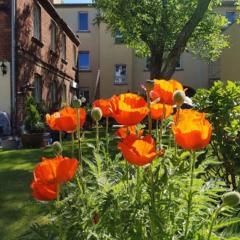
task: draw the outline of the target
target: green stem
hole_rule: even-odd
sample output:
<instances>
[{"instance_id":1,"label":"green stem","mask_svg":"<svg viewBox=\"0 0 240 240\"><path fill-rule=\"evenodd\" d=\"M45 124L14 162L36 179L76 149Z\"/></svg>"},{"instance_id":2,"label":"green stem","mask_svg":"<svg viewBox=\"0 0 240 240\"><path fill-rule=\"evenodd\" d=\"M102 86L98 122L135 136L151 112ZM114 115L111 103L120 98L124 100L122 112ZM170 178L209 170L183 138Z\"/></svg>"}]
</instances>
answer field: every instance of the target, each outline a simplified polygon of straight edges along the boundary
<instances>
[{"instance_id":1,"label":"green stem","mask_svg":"<svg viewBox=\"0 0 240 240\"><path fill-rule=\"evenodd\" d=\"M136 181L137 179L136 192L136 197L137 201L141 202L140 201L140 194L141 196L140 191L141 180L140 169L141 171L140 167L137 166L136 169L137 167L137 177Z\"/></svg>"},{"instance_id":2,"label":"green stem","mask_svg":"<svg viewBox=\"0 0 240 240\"><path fill-rule=\"evenodd\" d=\"M214 224L219 213L222 208L222 206L219 207L215 210L213 214L211 223L208 235L207 240L210 240Z\"/></svg>"},{"instance_id":3,"label":"green stem","mask_svg":"<svg viewBox=\"0 0 240 240\"><path fill-rule=\"evenodd\" d=\"M127 192L128 194L129 184L129 166L127 160L125 160L126 162L126 182L127 188Z\"/></svg>"},{"instance_id":4,"label":"green stem","mask_svg":"<svg viewBox=\"0 0 240 240\"><path fill-rule=\"evenodd\" d=\"M161 120L160 123L161 124L159 134L159 149L163 148L162 147L162 139L163 125L163 120Z\"/></svg>"},{"instance_id":5,"label":"green stem","mask_svg":"<svg viewBox=\"0 0 240 240\"><path fill-rule=\"evenodd\" d=\"M106 150L108 155L109 151L109 136L108 131L109 123L109 119L110 118L106 117Z\"/></svg>"},{"instance_id":6,"label":"green stem","mask_svg":"<svg viewBox=\"0 0 240 240\"><path fill-rule=\"evenodd\" d=\"M99 123L100 122L96 121L96 146L97 152L98 154L100 149L99 144Z\"/></svg>"},{"instance_id":7,"label":"green stem","mask_svg":"<svg viewBox=\"0 0 240 240\"><path fill-rule=\"evenodd\" d=\"M71 133L71 138L72 142L70 143L72 144L71 148L72 146L71 151L72 149L71 155L73 159L74 157L75 152L74 154L75 151L74 146L74 132Z\"/></svg>"},{"instance_id":8,"label":"green stem","mask_svg":"<svg viewBox=\"0 0 240 240\"><path fill-rule=\"evenodd\" d=\"M62 147L63 140L62 142L62 131L59 131L59 141Z\"/></svg>"},{"instance_id":9,"label":"green stem","mask_svg":"<svg viewBox=\"0 0 240 240\"><path fill-rule=\"evenodd\" d=\"M59 183L57 186L57 207L59 210L60 206L60 198L61 186ZM62 222L60 217L59 216L58 226L59 224L58 228L59 226L59 239L61 240L63 239L62 226Z\"/></svg>"},{"instance_id":10,"label":"green stem","mask_svg":"<svg viewBox=\"0 0 240 240\"><path fill-rule=\"evenodd\" d=\"M153 173L152 166L151 164L150 169L151 186L151 209L150 213L151 225L151 232L152 238L150 239L154 240L157 239L156 236L156 227L155 223L154 214L156 212L155 203L155 193L154 178Z\"/></svg>"},{"instance_id":11,"label":"green stem","mask_svg":"<svg viewBox=\"0 0 240 240\"><path fill-rule=\"evenodd\" d=\"M192 155L190 169L190 182L188 198L187 207L187 217L185 229L184 235L184 239L186 239L188 232L189 225L190 221L190 216L192 208L193 193L192 191L194 175L195 165L196 158L195 151L192 151Z\"/></svg>"},{"instance_id":12,"label":"green stem","mask_svg":"<svg viewBox=\"0 0 240 240\"><path fill-rule=\"evenodd\" d=\"M148 117L148 125L149 135L152 135L152 120L150 108L150 103L151 105L150 98L148 90L146 94L147 96L147 105L149 110Z\"/></svg>"},{"instance_id":13,"label":"green stem","mask_svg":"<svg viewBox=\"0 0 240 240\"><path fill-rule=\"evenodd\" d=\"M78 148L78 157L80 169L82 175L83 177L83 167L82 160L81 145L81 139L80 124L80 110L81 109L77 108L77 132Z\"/></svg>"}]
</instances>

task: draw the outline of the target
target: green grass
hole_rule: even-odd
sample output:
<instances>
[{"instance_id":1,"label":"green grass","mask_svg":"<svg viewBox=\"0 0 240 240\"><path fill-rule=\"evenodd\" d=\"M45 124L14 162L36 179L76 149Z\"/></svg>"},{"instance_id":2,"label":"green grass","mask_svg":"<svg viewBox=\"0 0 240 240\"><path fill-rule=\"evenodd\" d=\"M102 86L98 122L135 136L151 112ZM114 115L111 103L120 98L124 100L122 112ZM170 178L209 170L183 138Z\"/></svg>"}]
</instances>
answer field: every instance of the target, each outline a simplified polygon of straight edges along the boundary
<instances>
[{"instance_id":1,"label":"green grass","mask_svg":"<svg viewBox=\"0 0 240 240\"><path fill-rule=\"evenodd\" d=\"M33 177L32 172L37 163L39 162L42 156L47 157L53 157L52 149L49 147L45 149L25 149L8 151L0 150L0 240L15 240L26 231L27 231L32 222L40 222L44 221L44 209L45 209L43 204L36 201L32 198L31 193L30 185ZM85 144L83 144L83 151L84 155L91 154L86 144L88 142L95 144L94 136L94 132L86 132L85 137ZM64 142L64 156L70 156L71 147L69 142ZM100 137L104 135L103 130Z\"/></svg>"},{"instance_id":2,"label":"green grass","mask_svg":"<svg viewBox=\"0 0 240 240\"><path fill-rule=\"evenodd\" d=\"M50 150L44 150L35 149L31 150L0 151L0 240L14 240L25 231L30 224L34 221L40 220L41 216L41 205L32 199L31 195L30 186L32 179L32 171L42 155L46 156L50 156Z\"/></svg>"}]
</instances>

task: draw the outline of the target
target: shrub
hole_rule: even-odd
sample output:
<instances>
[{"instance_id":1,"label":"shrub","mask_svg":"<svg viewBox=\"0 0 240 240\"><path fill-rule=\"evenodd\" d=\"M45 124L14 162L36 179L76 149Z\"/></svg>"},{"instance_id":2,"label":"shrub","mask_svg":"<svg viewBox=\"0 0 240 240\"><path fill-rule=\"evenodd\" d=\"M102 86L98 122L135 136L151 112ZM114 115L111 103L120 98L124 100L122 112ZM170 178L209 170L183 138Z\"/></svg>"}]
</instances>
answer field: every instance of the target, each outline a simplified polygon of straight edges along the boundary
<instances>
[{"instance_id":1,"label":"shrub","mask_svg":"<svg viewBox=\"0 0 240 240\"><path fill-rule=\"evenodd\" d=\"M224 176L225 180L228 185L232 184L235 190L237 186L236 179L236 174L239 173L240 161L239 162L240 156L240 84L233 82L229 81L225 83L221 81L217 81L211 89L199 89L193 99L195 106L195 108L208 114L208 118L212 124L214 131L212 138L211 145L214 152L215 156L217 156L219 161L222 162L225 170ZM221 175L221 169L220 167L217 174ZM229 175L231 177L229 180Z\"/></svg>"}]
</instances>

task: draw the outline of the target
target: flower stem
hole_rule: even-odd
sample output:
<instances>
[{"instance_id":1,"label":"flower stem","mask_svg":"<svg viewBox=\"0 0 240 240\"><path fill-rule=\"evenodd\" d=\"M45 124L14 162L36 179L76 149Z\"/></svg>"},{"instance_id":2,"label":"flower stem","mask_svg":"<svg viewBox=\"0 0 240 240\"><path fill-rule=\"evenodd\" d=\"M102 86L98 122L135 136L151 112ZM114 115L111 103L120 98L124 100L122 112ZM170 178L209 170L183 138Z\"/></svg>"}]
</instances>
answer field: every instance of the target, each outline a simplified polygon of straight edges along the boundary
<instances>
[{"instance_id":1,"label":"flower stem","mask_svg":"<svg viewBox=\"0 0 240 240\"><path fill-rule=\"evenodd\" d=\"M185 228L184 235L184 239L186 239L188 232L190 220L190 216L192 208L193 193L192 189L193 185L194 174L195 166L196 156L195 151L192 151L192 155L190 167L190 183L188 196L187 207L187 218Z\"/></svg>"},{"instance_id":2,"label":"flower stem","mask_svg":"<svg viewBox=\"0 0 240 240\"><path fill-rule=\"evenodd\" d=\"M219 213L223 206L221 206L217 208L214 212L212 218L210 227L207 239L208 240L212 239L211 238L211 236L214 224Z\"/></svg>"},{"instance_id":3,"label":"flower stem","mask_svg":"<svg viewBox=\"0 0 240 240\"><path fill-rule=\"evenodd\" d=\"M100 149L99 144L99 123L100 122L96 121L96 146L97 152L98 154Z\"/></svg>"},{"instance_id":4,"label":"flower stem","mask_svg":"<svg viewBox=\"0 0 240 240\"><path fill-rule=\"evenodd\" d=\"M148 125L149 135L153 134L152 133L152 120L150 108L150 103L151 105L150 98L148 90L146 93L147 97L147 105L149 110L148 117Z\"/></svg>"},{"instance_id":5,"label":"flower stem","mask_svg":"<svg viewBox=\"0 0 240 240\"><path fill-rule=\"evenodd\" d=\"M78 157L80 168L80 170L83 177L83 167L82 160L81 145L81 139L80 124L80 110L81 109L77 108L77 131L78 147Z\"/></svg>"},{"instance_id":6,"label":"flower stem","mask_svg":"<svg viewBox=\"0 0 240 240\"><path fill-rule=\"evenodd\" d=\"M59 141L62 147L63 140L62 142L62 131L59 131Z\"/></svg>"},{"instance_id":7,"label":"flower stem","mask_svg":"<svg viewBox=\"0 0 240 240\"><path fill-rule=\"evenodd\" d=\"M156 227L155 223L154 214L156 212L155 203L155 196L154 192L155 194L154 178L152 167L152 164L150 167L151 189L151 207L150 212L151 228L151 239L154 240L156 239Z\"/></svg>"},{"instance_id":8,"label":"flower stem","mask_svg":"<svg viewBox=\"0 0 240 240\"><path fill-rule=\"evenodd\" d=\"M59 183L57 186L57 207L59 210L60 206L60 198L61 186ZM62 226L62 222L60 216L58 221L59 235L59 239L61 240L63 239Z\"/></svg>"},{"instance_id":9,"label":"flower stem","mask_svg":"<svg viewBox=\"0 0 240 240\"><path fill-rule=\"evenodd\" d=\"M108 155L109 151L109 136L108 131L109 123L109 119L110 118L106 117L106 150Z\"/></svg>"},{"instance_id":10,"label":"flower stem","mask_svg":"<svg viewBox=\"0 0 240 240\"><path fill-rule=\"evenodd\" d=\"M71 157L74 158L75 151L74 146L74 132L71 133L71 137L72 143L71 142L72 146L70 147L72 147L71 151L72 149Z\"/></svg>"}]
</instances>

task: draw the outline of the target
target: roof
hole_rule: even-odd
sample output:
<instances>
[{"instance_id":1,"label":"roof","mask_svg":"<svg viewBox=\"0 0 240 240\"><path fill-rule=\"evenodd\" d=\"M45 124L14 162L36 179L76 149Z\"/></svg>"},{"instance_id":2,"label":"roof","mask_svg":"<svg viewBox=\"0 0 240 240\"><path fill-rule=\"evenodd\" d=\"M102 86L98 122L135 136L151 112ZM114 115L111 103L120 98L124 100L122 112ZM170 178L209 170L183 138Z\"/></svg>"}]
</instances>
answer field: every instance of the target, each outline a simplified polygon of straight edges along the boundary
<instances>
[{"instance_id":1,"label":"roof","mask_svg":"<svg viewBox=\"0 0 240 240\"><path fill-rule=\"evenodd\" d=\"M65 3L61 4L55 4L53 5L57 8L77 8L86 7L90 7L94 8L94 4L90 3Z\"/></svg>"},{"instance_id":2,"label":"roof","mask_svg":"<svg viewBox=\"0 0 240 240\"><path fill-rule=\"evenodd\" d=\"M80 42L75 34L66 23L60 16L57 12L54 6L50 1L46 0L37 0L48 13L63 29L65 32L74 43L78 46L80 45Z\"/></svg>"}]
</instances>

